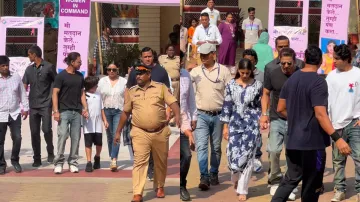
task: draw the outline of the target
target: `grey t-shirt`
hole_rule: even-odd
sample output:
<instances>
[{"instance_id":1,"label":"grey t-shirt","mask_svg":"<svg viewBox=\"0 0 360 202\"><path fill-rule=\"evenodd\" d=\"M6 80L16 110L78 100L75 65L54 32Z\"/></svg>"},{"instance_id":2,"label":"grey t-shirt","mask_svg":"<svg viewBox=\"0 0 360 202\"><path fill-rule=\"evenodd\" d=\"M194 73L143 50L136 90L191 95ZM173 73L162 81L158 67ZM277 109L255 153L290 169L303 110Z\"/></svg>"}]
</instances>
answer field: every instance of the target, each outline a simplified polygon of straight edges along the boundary
<instances>
[{"instance_id":1,"label":"grey t-shirt","mask_svg":"<svg viewBox=\"0 0 360 202\"><path fill-rule=\"evenodd\" d=\"M257 69L255 69L254 72L254 76L255 80L257 80L263 83L264 83L264 73L260 71Z\"/></svg>"}]
</instances>

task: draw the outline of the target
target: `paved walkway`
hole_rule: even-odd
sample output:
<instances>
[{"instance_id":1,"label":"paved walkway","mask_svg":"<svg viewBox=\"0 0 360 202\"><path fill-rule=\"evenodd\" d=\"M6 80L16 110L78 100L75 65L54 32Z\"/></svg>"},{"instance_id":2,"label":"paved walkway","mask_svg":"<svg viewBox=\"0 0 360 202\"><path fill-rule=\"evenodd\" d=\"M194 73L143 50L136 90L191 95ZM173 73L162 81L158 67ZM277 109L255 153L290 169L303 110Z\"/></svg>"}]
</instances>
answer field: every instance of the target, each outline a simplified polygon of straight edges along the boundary
<instances>
[{"instance_id":1,"label":"paved walkway","mask_svg":"<svg viewBox=\"0 0 360 202\"><path fill-rule=\"evenodd\" d=\"M230 173L227 167L227 163L225 151L227 141L224 140L222 144L222 151L223 151L219 175L220 185L216 186L211 186L210 190L206 192L199 191L197 187L200 180L198 162L197 163L196 153L193 153L193 156L190 171L188 177L188 189L192 197L194 202L233 202L237 201L237 197L230 180ZM248 202L268 202L272 199L269 193L269 188L267 188L267 177L268 163L267 154L265 150L267 141L267 134L263 134L263 142L264 146L262 148L263 154L262 158L263 162L263 171L257 174L253 173L250 184L248 199ZM319 202L329 202L333 196L333 184L332 182L333 178L331 158L331 150L330 146L327 150L327 163L326 165L324 182L325 188L325 193L320 197ZM348 191L346 195L347 199L346 202L355 201L356 194L354 190L354 164L351 158L347 163L346 174L347 178ZM284 151L282 154L281 161L282 169L284 169L285 161ZM297 202L300 202L301 185L299 187L299 191L297 194Z\"/></svg>"},{"instance_id":2,"label":"paved walkway","mask_svg":"<svg viewBox=\"0 0 360 202\"><path fill-rule=\"evenodd\" d=\"M114 173L109 170L109 161L106 135L104 132L103 141L103 150L101 154L101 163L102 169L87 174L84 170L86 163L84 141L83 137L80 142L79 161L80 172L76 174L69 172L65 163L64 168L64 173L56 176L53 172L53 165L46 162L47 155L46 150L46 143L42 137L42 167L34 169L31 165L33 161L32 156L33 155L28 121L24 121L22 125L22 146L20 158L20 163L24 169L23 173L18 174L14 172L10 162L12 143L9 132L6 137L5 148L5 156L8 166L6 175L0 177L0 202L40 202L38 201L48 202L52 201L63 202L74 201L79 202L92 201L117 202L122 201L127 202L132 200L132 183L131 179L132 163L127 147L121 145L118 164L119 166L119 171ZM166 194L166 199L155 199L155 193L152 188L152 182L147 182L144 193L145 201L179 201L179 159L180 155L179 150L180 142L178 129L172 128L173 133L170 137L170 146L168 166L168 175L165 188ZM55 152L57 139L55 121L54 124L54 140ZM65 153L70 152L70 140L68 140L66 147Z\"/></svg>"}]
</instances>

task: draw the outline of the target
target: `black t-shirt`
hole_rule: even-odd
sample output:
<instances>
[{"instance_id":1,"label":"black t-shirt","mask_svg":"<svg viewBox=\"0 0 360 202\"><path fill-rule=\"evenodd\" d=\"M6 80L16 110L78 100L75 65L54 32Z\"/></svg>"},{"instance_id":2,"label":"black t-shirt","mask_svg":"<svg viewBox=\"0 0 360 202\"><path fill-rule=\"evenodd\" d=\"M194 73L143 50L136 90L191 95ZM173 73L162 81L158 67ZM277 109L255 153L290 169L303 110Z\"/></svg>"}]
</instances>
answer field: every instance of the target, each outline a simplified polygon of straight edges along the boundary
<instances>
[{"instance_id":1,"label":"black t-shirt","mask_svg":"<svg viewBox=\"0 0 360 202\"><path fill-rule=\"evenodd\" d=\"M170 83L168 74L166 70L158 64L157 64L152 68L151 75L151 80L165 84L169 89L170 87ZM136 85L137 85L136 76L136 70L134 69L129 73L127 84L126 83L127 88L130 88Z\"/></svg>"},{"instance_id":2,"label":"black t-shirt","mask_svg":"<svg viewBox=\"0 0 360 202\"><path fill-rule=\"evenodd\" d=\"M267 90L271 91L270 112L270 120L282 119L285 120L277 111L277 107L281 90L284 84L290 76L285 75L282 71L281 67L279 66L275 68L270 70L265 69L264 86Z\"/></svg>"},{"instance_id":3,"label":"black t-shirt","mask_svg":"<svg viewBox=\"0 0 360 202\"><path fill-rule=\"evenodd\" d=\"M330 145L330 136L323 130L315 116L314 106L323 106L327 107L328 103L328 89L326 81L315 72L307 72L297 71L288 79L284 86L280 96L281 99L286 99L287 116L288 124L288 132L287 149L298 150L317 150L324 149Z\"/></svg>"},{"instance_id":4,"label":"black t-shirt","mask_svg":"<svg viewBox=\"0 0 360 202\"><path fill-rule=\"evenodd\" d=\"M65 70L63 70L56 76L54 84L54 88L56 88L60 89L60 91L58 95L58 98L59 110L82 110L81 97L82 90L84 87L84 78L82 74L78 71L75 72L75 74L70 74Z\"/></svg>"}]
</instances>

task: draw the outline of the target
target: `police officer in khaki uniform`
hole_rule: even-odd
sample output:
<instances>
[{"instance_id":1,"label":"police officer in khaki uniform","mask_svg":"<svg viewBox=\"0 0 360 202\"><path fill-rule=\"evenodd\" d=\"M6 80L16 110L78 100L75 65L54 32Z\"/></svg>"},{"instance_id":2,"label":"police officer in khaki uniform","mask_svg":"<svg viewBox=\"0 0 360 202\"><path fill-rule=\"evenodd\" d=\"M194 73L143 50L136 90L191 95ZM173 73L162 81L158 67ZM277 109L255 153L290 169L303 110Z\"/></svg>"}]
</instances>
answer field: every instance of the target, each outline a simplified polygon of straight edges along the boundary
<instances>
[{"instance_id":1,"label":"police officer in khaki uniform","mask_svg":"<svg viewBox=\"0 0 360 202\"><path fill-rule=\"evenodd\" d=\"M179 100L179 94L180 96L179 90L180 70L180 58L179 56L175 56L175 48L173 45L169 44L166 48L166 54L168 55L162 55L158 58L160 65L161 65L165 68L171 79L172 86L174 90L174 92L173 93L177 100Z\"/></svg>"},{"instance_id":2,"label":"police officer in khaki uniform","mask_svg":"<svg viewBox=\"0 0 360 202\"><path fill-rule=\"evenodd\" d=\"M174 112L177 126L180 127L180 110L176 98L172 96L167 87L163 84L151 80L151 66L142 65L135 67L136 75L137 85L130 88L125 94L125 100L123 112L120 119L114 142L120 144L120 134L130 114L132 114L132 128L130 134L132 141L134 153L134 164L132 173L133 179L133 192L134 196L132 202L139 202L143 201L142 196L146 180L150 153L152 151L155 166L154 181L154 187L157 198L165 198L164 187L167 170L167 161L169 146L169 137L171 133L170 129L167 125L165 104L169 106Z\"/></svg>"},{"instance_id":3,"label":"police officer in khaki uniform","mask_svg":"<svg viewBox=\"0 0 360 202\"><path fill-rule=\"evenodd\" d=\"M57 49L58 33L57 31L53 29L50 23L48 23L45 25L44 42L44 60L49 62L54 65L54 68L57 64Z\"/></svg>"}]
</instances>

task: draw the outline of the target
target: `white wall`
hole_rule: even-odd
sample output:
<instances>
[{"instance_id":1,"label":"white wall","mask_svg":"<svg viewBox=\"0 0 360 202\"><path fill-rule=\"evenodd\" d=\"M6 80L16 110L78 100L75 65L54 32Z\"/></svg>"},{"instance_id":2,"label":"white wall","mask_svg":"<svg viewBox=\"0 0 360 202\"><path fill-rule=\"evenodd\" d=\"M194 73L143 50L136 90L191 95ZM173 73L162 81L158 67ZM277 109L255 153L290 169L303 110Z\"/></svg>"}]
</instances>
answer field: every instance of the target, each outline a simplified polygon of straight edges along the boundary
<instances>
[{"instance_id":1,"label":"white wall","mask_svg":"<svg viewBox=\"0 0 360 202\"><path fill-rule=\"evenodd\" d=\"M139 6L139 43L140 49L147 46L150 47L158 53L160 53L160 7L150 6Z\"/></svg>"}]
</instances>

